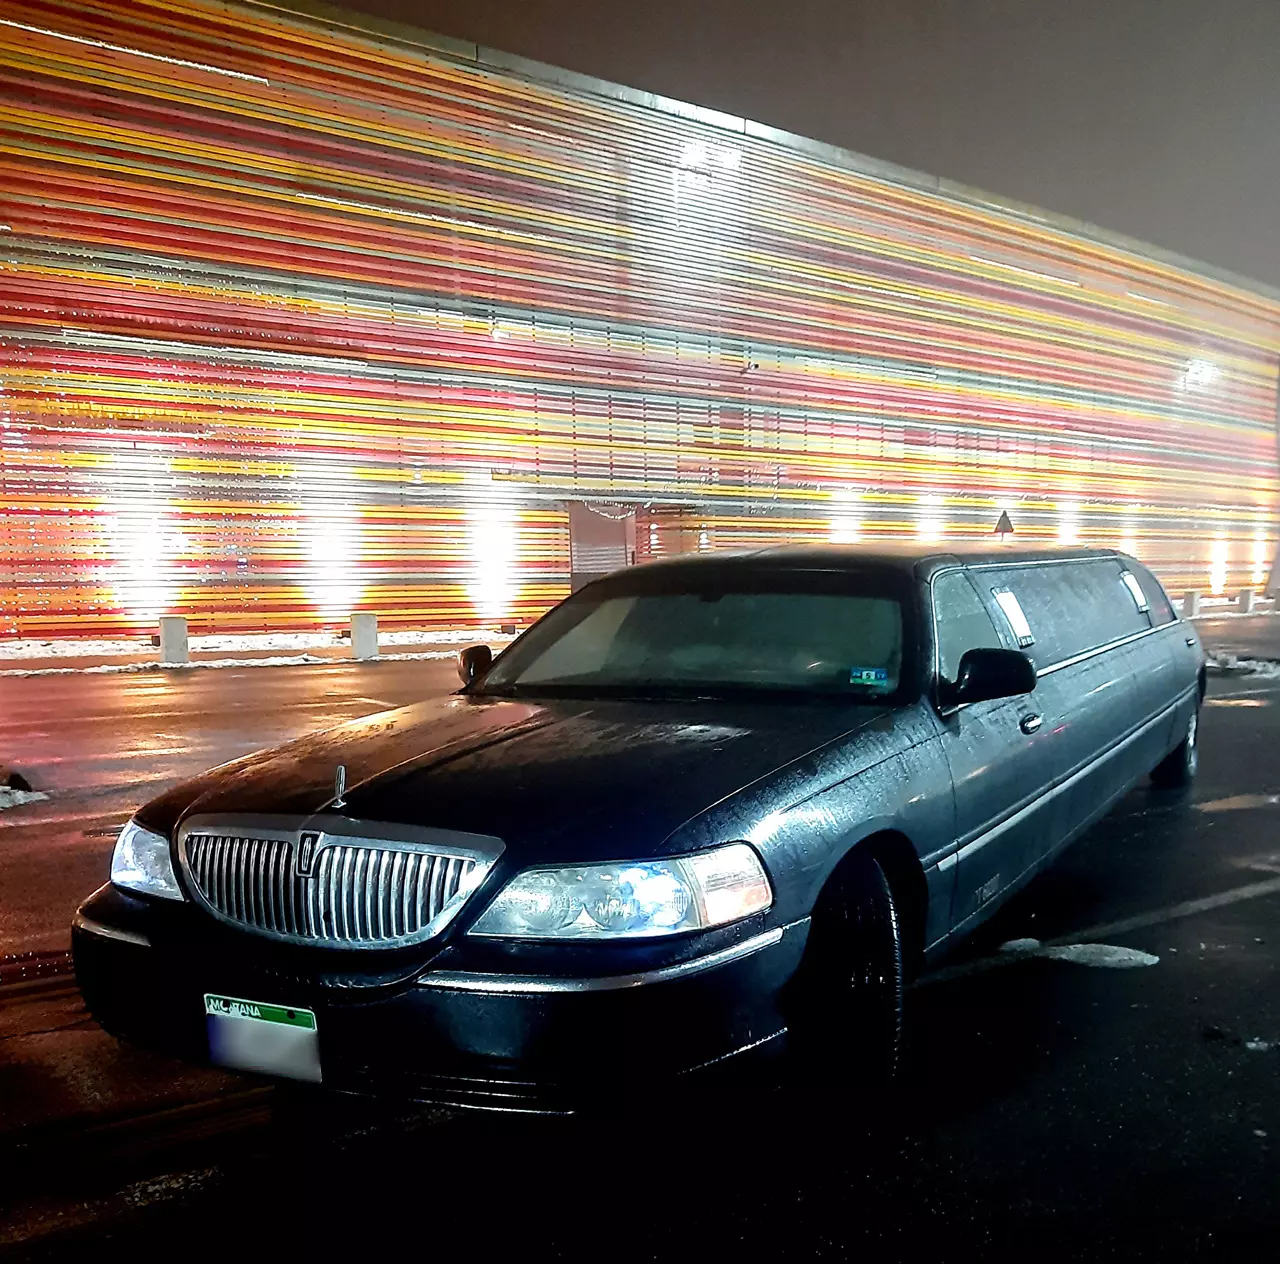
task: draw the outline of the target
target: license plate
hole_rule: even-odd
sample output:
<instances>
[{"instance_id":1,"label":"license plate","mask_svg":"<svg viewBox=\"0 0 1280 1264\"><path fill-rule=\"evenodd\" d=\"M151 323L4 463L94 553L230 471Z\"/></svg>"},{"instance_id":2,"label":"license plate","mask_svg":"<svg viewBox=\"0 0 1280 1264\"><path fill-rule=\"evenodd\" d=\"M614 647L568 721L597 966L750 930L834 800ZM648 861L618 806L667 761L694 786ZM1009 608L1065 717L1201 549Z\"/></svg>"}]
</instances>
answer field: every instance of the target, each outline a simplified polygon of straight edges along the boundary
<instances>
[{"instance_id":1,"label":"license plate","mask_svg":"<svg viewBox=\"0 0 1280 1264\"><path fill-rule=\"evenodd\" d=\"M316 1018L313 1011L205 993L204 999L211 1062L224 1067L319 1083L321 1076Z\"/></svg>"}]
</instances>

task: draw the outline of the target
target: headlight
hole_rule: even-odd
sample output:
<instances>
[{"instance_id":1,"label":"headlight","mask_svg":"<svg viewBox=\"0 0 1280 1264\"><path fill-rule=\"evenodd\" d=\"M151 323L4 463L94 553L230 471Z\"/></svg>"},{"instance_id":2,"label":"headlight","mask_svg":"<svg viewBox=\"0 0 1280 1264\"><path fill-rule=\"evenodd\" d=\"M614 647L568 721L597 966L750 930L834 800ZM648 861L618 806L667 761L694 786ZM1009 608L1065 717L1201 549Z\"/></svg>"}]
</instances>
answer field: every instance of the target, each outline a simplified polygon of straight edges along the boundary
<instances>
[{"instance_id":1,"label":"headlight","mask_svg":"<svg viewBox=\"0 0 1280 1264\"><path fill-rule=\"evenodd\" d=\"M773 899L770 883L756 852L746 843L736 843L708 852L677 858L577 867L528 869L511 880L473 927L471 934L565 940L654 937L727 924L769 908Z\"/></svg>"},{"instance_id":2,"label":"headlight","mask_svg":"<svg viewBox=\"0 0 1280 1264\"><path fill-rule=\"evenodd\" d=\"M168 839L139 825L136 821L130 820L120 832L114 850L111 868L111 881L117 886L150 895L179 900L184 898L173 870Z\"/></svg>"}]
</instances>

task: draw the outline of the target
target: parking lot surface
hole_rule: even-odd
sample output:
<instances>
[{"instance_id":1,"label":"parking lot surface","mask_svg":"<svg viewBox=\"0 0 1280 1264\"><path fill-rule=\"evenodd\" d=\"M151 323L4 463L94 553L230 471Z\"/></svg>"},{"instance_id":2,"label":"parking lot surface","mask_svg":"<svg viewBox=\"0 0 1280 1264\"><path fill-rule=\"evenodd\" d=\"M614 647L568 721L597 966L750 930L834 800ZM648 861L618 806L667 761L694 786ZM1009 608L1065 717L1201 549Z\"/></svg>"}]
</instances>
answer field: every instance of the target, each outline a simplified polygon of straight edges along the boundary
<instances>
[{"instance_id":1,"label":"parking lot surface","mask_svg":"<svg viewBox=\"0 0 1280 1264\"><path fill-rule=\"evenodd\" d=\"M7 1126L11 1212L0 1238L24 1253L59 1259L104 1241L145 1254L210 1231L252 1231L260 1249L312 1251L408 1242L480 1256L687 1258L700 1254L795 1258L1253 1259L1272 1255L1280 1216L1280 680L1249 674L1215 678L1204 713L1201 776L1189 794L1137 790L913 994L906 1069L895 1100L869 1092L863 1116L833 1118L750 1080L705 1092L640 1082L616 1085L591 1112L566 1121L315 1103L237 1077L187 1068L116 1045L84 1018L72 989L52 983L0 997L0 1101L18 1104ZM95 821L123 811L171 774L236 753L235 708L272 742L287 728L331 722L431 687L418 664L360 667L259 670L251 696L231 680L205 697L154 695L149 705L173 711L171 753L141 749L133 762L112 762L133 721L105 700L82 694L84 712L102 717L74 745L52 705L22 738L54 794L0 824L0 873L45 871L43 890L66 902L101 879L111 839L52 825L59 812ZM7 944L29 943L33 928L56 948L56 920L36 896L15 915L5 898ZM55 762L56 749L78 750L95 783ZM138 719L138 741L156 741L154 719ZM129 777L155 776L141 793Z\"/></svg>"}]
</instances>

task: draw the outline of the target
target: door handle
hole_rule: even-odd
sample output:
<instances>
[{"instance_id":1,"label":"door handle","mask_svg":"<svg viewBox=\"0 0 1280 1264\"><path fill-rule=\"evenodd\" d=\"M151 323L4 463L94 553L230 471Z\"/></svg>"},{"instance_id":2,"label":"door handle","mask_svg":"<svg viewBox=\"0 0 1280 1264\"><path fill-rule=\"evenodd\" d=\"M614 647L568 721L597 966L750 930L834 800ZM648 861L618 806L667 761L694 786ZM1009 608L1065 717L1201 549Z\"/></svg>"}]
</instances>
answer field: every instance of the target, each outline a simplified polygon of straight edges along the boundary
<instances>
[{"instance_id":1,"label":"door handle","mask_svg":"<svg viewBox=\"0 0 1280 1264\"><path fill-rule=\"evenodd\" d=\"M1038 731L1042 723L1042 715L1032 713L1022 716L1019 722L1019 727L1023 733L1029 735Z\"/></svg>"},{"instance_id":2,"label":"door handle","mask_svg":"<svg viewBox=\"0 0 1280 1264\"><path fill-rule=\"evenodd\" d=\"M1197 643L1196 638L1192 636L1185 637L1185 645L1190 648L1194 648Z\"/></svg>"}]
</instances>

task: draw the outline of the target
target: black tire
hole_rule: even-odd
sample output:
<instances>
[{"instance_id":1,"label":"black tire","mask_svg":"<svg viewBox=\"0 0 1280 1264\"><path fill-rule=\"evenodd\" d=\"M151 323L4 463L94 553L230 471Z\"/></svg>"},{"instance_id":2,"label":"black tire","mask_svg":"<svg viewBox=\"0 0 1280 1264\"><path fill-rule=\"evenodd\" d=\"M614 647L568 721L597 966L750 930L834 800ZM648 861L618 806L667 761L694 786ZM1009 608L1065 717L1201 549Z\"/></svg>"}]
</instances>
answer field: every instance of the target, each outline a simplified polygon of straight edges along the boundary
<instances>
[{"instance_id":1,"label":"black tire","mask_svg":"<svg viewBox=\"0 0 1280 1264\"><path fill-rule=\"evenodd\" d=\"M808 1100L825 1108L858 1107L863 1110L896 1076L901 1056L906 977L901 921L897 900L883 868L873 856L853 853L824 892L815 911L790 1018L791 1082Z\"/></svg>"},{"instance_id":2,"label":"black tire","mask_svg":"<svg viewBox=\"0 0 1280 1264\"><path fill-rule=\"evenodd\" d=\"M1157 787L1170 789L1188 786L1194 779L1198 769L1198 707L1192 711L1184 739L1151 773L1151 780Z\"/></svg>"}]
</instances>

